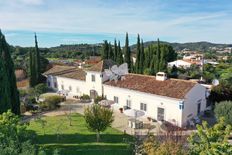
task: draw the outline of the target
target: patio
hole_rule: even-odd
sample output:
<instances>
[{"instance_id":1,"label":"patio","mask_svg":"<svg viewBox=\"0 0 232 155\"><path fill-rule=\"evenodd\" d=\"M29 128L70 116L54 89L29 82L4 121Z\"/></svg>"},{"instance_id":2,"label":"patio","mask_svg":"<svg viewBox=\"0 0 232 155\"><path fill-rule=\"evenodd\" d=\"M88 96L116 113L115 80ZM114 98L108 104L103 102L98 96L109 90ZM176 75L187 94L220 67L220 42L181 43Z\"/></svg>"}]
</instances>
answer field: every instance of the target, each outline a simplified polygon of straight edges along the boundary
<instances>
[{"instance_id":1,"label":"patio","mask_svg":"<svg viewBox=\"0 0 232 155\"><path fill-rule=\"evenodd\" d=\"M152 134L156 134L157 132L161 131L160 124L157 122L149 122L147 118L145 116L138 118L136 118L136 121L141 121L143 123L143 127L138 129L131 128L128 123L131 118L133 120L134 118L127 116L123 113L121 113L117 107L113 107L114 115L115 119L112 125L112 127L124 132L125 133L132 135L143 136L147 135L148 133Z\"/></svg>"}]
</instances>

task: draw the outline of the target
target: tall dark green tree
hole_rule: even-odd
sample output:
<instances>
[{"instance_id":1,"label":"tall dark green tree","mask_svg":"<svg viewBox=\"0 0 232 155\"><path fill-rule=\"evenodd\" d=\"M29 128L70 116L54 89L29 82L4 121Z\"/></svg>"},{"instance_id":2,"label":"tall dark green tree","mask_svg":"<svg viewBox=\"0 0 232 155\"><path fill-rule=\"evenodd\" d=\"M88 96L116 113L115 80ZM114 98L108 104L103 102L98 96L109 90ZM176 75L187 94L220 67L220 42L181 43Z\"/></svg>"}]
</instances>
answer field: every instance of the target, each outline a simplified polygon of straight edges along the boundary
<instances>
[{"instance_id":1,"label":"tall dark green tree","mask_svg":"<svg viewBox=\"0 0 232 155\"><path fill-rule=\"evenodd\" d=\"M144 48L143 39L141 42L141 47L140 56L139 60L140 58L139 63L139 73L142 74L143 74L144 70L144 58L145 60L144 56L145 58L144 52Z\"/></svg>"},{"instance_id":2,"label":"tall dark green tree","mask_svg":"<svg viewBox=\"0 0 232 155\"><path fill-rule=\"evenodd\" d=\"M136 73L139 73L140 69L140 55L141 51L140 44L140 37L138 33L137 42L137 48L136 57L135 70Z\"/></svg>"},{"instance_id":3,"label":"tall dark green tree","mask_svg":"<svg viewBox=\"0 0 232 155\"><path fill-rule=\"evenodd\" d=\"M160 71L159 67L160 65L160 44L159 39L158 37L157 43L157 47L155 61L155 71L156 73Z\"/></svg>"},{"instance_id":4,"label":"tall dark green tree","mask_svg":"<svg viewBox=\"0 0 232 155\"><path fill-rule=\"evenodd\" d=\"M121 51L120 40L118 43L117 57L116 61L118 65L122 64L123 62L122 49Z\"/></svg>"},{"instance_id":5,"label":"tall dark green tree","mask_svg":"<svg viewBox=\"0 0 232 155\"><path fill-rule=\"evenodd\" d=\"M11 109L13 113L18 114L20 114L20 106L19 93L17 89L15 73L14 65L13 60L12 60L10 51L9 46L6 41L4 35L3 35L0 30L0 66L1 70L0 75L0 108L1 110L0 111L1 113L6 111L9 109Z\"/></svg>"},{"instance_id":6,"label":"tall dark green tree","mask_svg":"<svg viewBox=\"0 0 232 155\"><path fill-rule=\"evenodd\" d=\"M117 42L115 38L114 43L114 56L113 60L116 62L117 61L117 57L118 51Z\"/></svg>"},{"instance_id":7,"label":"tall dark green tree","mask_svg":"<svg viewBox=\"0 0 232 155\"><path fill-rule=\"evenodd\" d=\"M165 48L167 48L163 46L161 50L160 51L159 67L159 71L165 72L167 70L166 61L166 52Z\"/></svg>"},{"instance_id":8,"label":"tall dark green tree","mask_svg":"<svg viewBox=\"0 0 232 155\"><path fill-rule=\"evenodd\" d=\"M40 55L40 51L38 47L37 37L35 33L35 49L31 51L30 52L29 60L30 70L30 78L29 83L30 81L30 87L34 87L36 85L40 83L41 79L41 74L40 59L41 61Z\"/></svg>"},{"instance_id":9,"label":"tall dark green tree","mask_svg":"<svg viewBox=\"0 0 232 155\"><path fill-rule=\"evenodd\" d=\"M30 77L29 81L30 87L34 87L36 85L36 81L35 66L35 62L34 57L35 59L34 55L35 57L34 51L30 51L29 60L29 65L30 73Z\"/></svg>"},{"instance_id":10,"label":"tall dark green tree","mask_svg":"<svg viewBox=\"0 0 232 155\"><path fill-rule=\"evenodd\" d=\"M108 52L109 54L108 59L109 59L113 60L114 58L114 54L111 43L109 41L108 47L109 45L109 51Z\"/></svg>"},{"instance_id":11,"label":"tall dark green tree","mask_svg":"<svg viewBox=\"0 0 232 155\"><path fill-rule=\"evenodd\" d=\"M104 42L102 50L102 57L103 61L104 59L108 59L109 55L109 46L107 40L104 40Z\"/></svg>"},{"instance_id":12,"label":"tall dark green tree","mask_svg":"<svg viewBox=\"0 0 232 155\"><path fill-rule=\"evenodd\" d=\"M40 52L38 46L37 37L35 33L35 69L36 83L37 85L40 81L41 76L40 63Z\"/></svg>"},{"instance_id":13,"label":"tall dark green tree","mask_svg":"<svg viewBox=\"0 0 232 155\"><path fill-rule=\"evenodd\" d=\"M132 65L131 62L131 51L129 46L129 42L128 33L126 33L126 37L124 51L124 62L128 64L129 73L130 72L131 72Z\"/></svg>"}]
</instances>

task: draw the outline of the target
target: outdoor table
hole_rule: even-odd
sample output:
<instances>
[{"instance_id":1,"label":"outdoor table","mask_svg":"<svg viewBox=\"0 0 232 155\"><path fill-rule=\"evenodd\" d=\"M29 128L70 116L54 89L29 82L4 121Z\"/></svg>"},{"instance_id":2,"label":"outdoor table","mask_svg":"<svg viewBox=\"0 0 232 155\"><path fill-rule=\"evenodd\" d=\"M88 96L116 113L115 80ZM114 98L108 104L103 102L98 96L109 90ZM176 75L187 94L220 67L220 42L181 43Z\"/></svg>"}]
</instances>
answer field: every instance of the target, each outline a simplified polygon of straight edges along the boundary
<instances>
[{"instance_id":1,"label":"outdoor table","mask_svg":"<svg viewBox=\"0 0 232 155\"><path fill-rule=\"evenodd\" d=\"M133 119L129 119L128 121L128 125L129 127L134 129L138 129L143 127L143 122L138 120Z\"/></svg>"}]
</instances>

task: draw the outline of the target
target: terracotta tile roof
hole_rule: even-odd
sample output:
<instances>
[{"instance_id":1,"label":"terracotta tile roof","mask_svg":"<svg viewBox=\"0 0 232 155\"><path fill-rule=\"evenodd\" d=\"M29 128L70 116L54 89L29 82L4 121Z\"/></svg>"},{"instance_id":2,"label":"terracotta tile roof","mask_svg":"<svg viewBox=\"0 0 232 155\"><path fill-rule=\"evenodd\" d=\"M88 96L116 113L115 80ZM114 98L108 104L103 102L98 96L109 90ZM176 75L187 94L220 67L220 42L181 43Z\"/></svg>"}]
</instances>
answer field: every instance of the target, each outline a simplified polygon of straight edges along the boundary
<instances>
[{"instance_id":1,"label":"terracotta tile roof","mask_svg":"<svg viewBox=\"0 0 232 155\"><path fill-rule=\"evenodd\" d=\"M150 76L134 74L127 74L123 80L113 81L108 81L104 83L104 84L116 87L118 87L132 90L139 91L147 93L170 97L172 98L183 99L185 96L189 91L191 89L196 85L196 83L184 80L170 79L163 81L157 81L155 78L155 76Z\"/></svg>"},{"instance_id":2,"label":"terracotta tile roof","mask_svg":"<svg viewBox=\"0 0 232 155\"><path fill-rule=\"evenodd\" d=\"M57 66L59 65L55 66L44 73L42 74L45 75L50 75L64 77L74 79L81 80L85 80L86 75L85 71L84 71L81 69L75 68L77 67L63 66Z\"/></svg>"},{"instance_id":3,"label":"terracotta tile roof","mask_svg":"<svg viewBox=\"0 0 232 155\"><path fill-rule=\"evenodd\" d=\"M86 79L86 72L84 70L80 69L75 69L74 71L59 75L60 77L64 77L74 79L81 80L85 81Z\"/></svg>"},{"instance_id":4,"label":"terracotta tile roof","mask_svg":"<svg viewBox=\"0 0 232 155\"><path fill-rule=\"evenodd\" d=\"M87 70L90 71L102 72L106 69L108 69L117 63L115 63L115 62L110 59L106 59L108 60L103 60L98 63L95 65L94 65Z\"/></svg>"},{"instance_id":5,"label":"terracotta tile roof","mask_svg":"<svg viewBox=\"0 0 232 155\"><path fill-rule=\"evenodd\" d=\"M72 71L76 69L76 67L64 66L56 65L54 66L50 69L47 71L42 74L44 75L57 75L65 73Z\"/></svg>"}]
</instances>

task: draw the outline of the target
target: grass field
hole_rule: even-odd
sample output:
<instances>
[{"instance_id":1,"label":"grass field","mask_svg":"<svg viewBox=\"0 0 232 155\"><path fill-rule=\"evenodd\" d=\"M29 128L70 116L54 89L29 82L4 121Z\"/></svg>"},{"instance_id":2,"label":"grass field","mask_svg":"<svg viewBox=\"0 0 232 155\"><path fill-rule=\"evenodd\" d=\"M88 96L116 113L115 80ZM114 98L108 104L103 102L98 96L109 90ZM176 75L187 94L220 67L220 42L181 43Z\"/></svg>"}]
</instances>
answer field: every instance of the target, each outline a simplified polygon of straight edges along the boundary
<instances>
[{"instance_id":1,"label":"grass field","mask_svg":"<svg viewBox=\"0 0 232 155\"><path fill-rule=\"evenodd\" d=\"M65 155L100 155L98 154L105 155L127 155L132 154L131 148L127 142L132 140L132 137L125 135L121 132L117 130L109 127L106 131L101 134L101 140L98 144L96 141L96 134L93 132L91 132L86 128L85 123L83 116L75 113L72 117L72 126L69 126L69 119L65 116L61 116L47 117L43 118L47 122L44 129L42 128L41 124L35 121L31 122L28 128L30 130L34 130L38 134L37 143L41 146L45 148L47 154L52 154L52 150L56 148L60 149L60 154Z\"/></svg>"}]
</instances>

